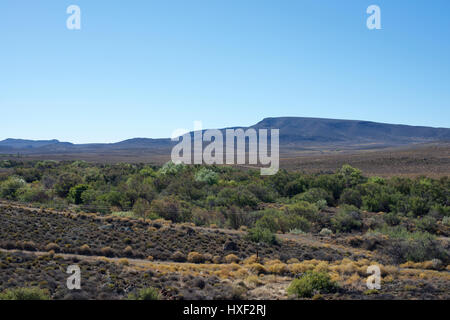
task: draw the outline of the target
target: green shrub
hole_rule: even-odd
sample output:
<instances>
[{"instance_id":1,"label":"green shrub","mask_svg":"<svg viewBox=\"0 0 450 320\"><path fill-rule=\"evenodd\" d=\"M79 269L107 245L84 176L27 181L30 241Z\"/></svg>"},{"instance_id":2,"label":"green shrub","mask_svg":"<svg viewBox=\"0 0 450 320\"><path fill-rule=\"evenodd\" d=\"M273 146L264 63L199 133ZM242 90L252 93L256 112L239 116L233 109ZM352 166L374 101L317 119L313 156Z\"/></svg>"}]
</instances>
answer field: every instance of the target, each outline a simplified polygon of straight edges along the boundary
<instances>
[{"instance_id":1,"label":"green shrub","mask_svg":"<svg viewBox=\"0 0 450 320\"><path fill-rule=\"evenodd\" d=\"M273 232L281 231L282 233L287 232L292 229L300 229L305 232L310 231L311 224L306 218L297 215L284 213L283 211L275 210L265 210L264 214L261 218L257 220L255 226L263 229L267 229Z\"/></svg>"},{"instance_id":2,"label":"green shrub","mask_svg":"<svg viewBox=\"0 0 450 320\"><path fill-rule=\"evenodd\" d=\"M335 230L339 232L349 232L353 230L357 230L361 228L362 222L359 211L356 207L350 205L346 205L341 207L335 215L331 218L331 222Z\"/></svg>"},{"instance_id":3,"label":"green shrub","mask_svg":"<svg viewBox=\"0 0 450 320\"><path fill-rule=\"evenodd\" d=\"M16 200L18 190L26 186L26 182L21 178L13 176L9 178L5 181L3 181L0 185L0 194L1 198L7 199L10 200Z\"/></svg>"},{"instance_id":4,"label":"green shrub","mask_svg":"<svg viewBox=\"0 0 450 320\"><path fill-rule=\"evenodd\" d=\"M419 230L432 233L436 232L437 228L437 222L435 218L429 216L425 216L425 217L415 219L415 223Z\"/></svg>"},{"instance_id":5,"label":"green shrub","mask_svg":"<svg viewBox=\"0 0 450 320\"><path fill-rule=\"evenodd\" d=\"M362 203L362 199L361 194L358 190L350 188L349 189L345 189L342 193L340 198L339 201L340 204L344 204L353 205L359 208L361 207Z\"/></svg>"},{"instance_id":6,"label":"green shrub","mask_svg":"<svg viewBox=\"0 0 450 320\"><path fill-rule=\"evenodd\" d=\"M427 200L421 197L411 197L409 200L409 204L410 212L411 212L416 216L421 216L425 215L429 212L430 208L430 207Z\"/></svg>"},{"instance_id":7,"label":"green shrub","mask_svg":"<svg viewBox=\"0 0 450 320\"><path fill-rule=\"evenodd\" d=\"M390 242L388 248L389 253L394 257L395 262L400 263L408 261L420 262L427 261L434 259L439 259L447 264L449 261L449 255L447 250L443 247L441 243L435 240L427 239L416 239L414 240L398 240Z\"/></svg>"},{"instance_id":8,"label":"green shrub","mask_svg":"<svg viewBox=\"0 0 450 320\"><path fill-rule=\"evenodd\" d=\"M308 202L304 201L300 201L293 204L286 206L285 211L289 214L301 216L309 220L309 221L313 221L317 220L318 216L318 210L317 206Z\"/></svg>"},{"instance_id":9,"label":"green shrub","mask_svg":"<svg viewBox=\"0 0 450 320\"><path fill-rule=\"evenodd\" d=\"M82 195L87 189L88 191L89 186L85 184L79 184L71 188L70 189L68 195L68 199L74 203L75 204L81 204L83 203L82 199Z\"/></svg>"},{"instance_id":10,"label":"green shrub","mask_svg":"<svg viewBox=\"0 0 450 320\"><path fill-rule=\"evenodd\" d=\"M323 272L308 271L299 278L293 280L287 289L288 294L295 295L300 298L311 298L314 294L319 293L327 293L332 292L336 290L338 286L335 282L331 281L330 277L327 273Z\"/></svg>"},{"instance_id":11,"label":"green shrub","mask_svg":"<svg viewBox=\"0 0 450 320\"><path fill-rule=\"evenodd\" d=\"M216 184L218 181L218 174L214 171L210 169L206 168L201 168L195 175L195 181L199 182L203 182L208 184L211 185Z\"/></svg>"},{"instance_id":12,"label":"green shrub","mask_svg":"<svg viewBox=\"0 0 450 320\"><path fill-rule=\"evenodd\" d=\"M442 222L444 226L450 227L450 217L448 216L447 216L443 218Z\"/></svg>"},{"instance_id":13,"label":"green shrub","mask_svg":"<svg viewBox=\"0 0 450 320\"><path fill-rule=\"evenodd\" d=\"M318 202L320 200L325 200L327 204L328 202L330 205L333 201L332 195L327 191L321 188L312 188L302 193L297 195L293 198L295 202L296 201L305 201L314 204Z\"/></svg>"},{"instance_id":14,"label":"green shrub","mask_svg":"<svg viewBox=\"0 0 450 320\"><path fill-rule=\"evenodd\" d=\"M249 229L246 239L257 243L262 242L270 244L274 244L278 242L277 241L275 234L268 229L260 228L261 227L257 227Z\"/></svg>"},{"instance_id":15,"label":"green shrub","mask_svg":"<svg viewBox=\"0 0 450 320\"><path fill-rule=\"evenodd\" d=\"M139 198L135 203L133 206L133 208L132 212L137 216L145 219L148 214L149 214L150 208L150 203L145 199Z\"/></svg>"},{"instance_id":16,"label":"green shrub","mask_svg":"<svg viewBox=\"0 0 450 320\"><path fill-rule=\"evenodd\" d=\"M128 297L129 300L160 300L161 298L159 291L155 288L151 287L147 288L145 288L138 291L137 294L130 294Z\"/></svg>"},{"instance_id":17,"label":"green shrub","mask_svg":"<svg viewBox=\"0 0 450 320\"><path fill-rule=\"evenodd\" d=\"M390 213L386 213L383 215L383 219L388 225L393 226L397 225L399 224L401 220L398 214L399 213L392 212L388 212Z\"/></svg>"},{"instance_id":18,"label":"green shrub","mask_svg":"<svg viewBox=\"0 0 450 320\"><path fill-rule=\"evenodd\" d=\"M0 293L0 300L48 300L50 299L48 291L36 287L32 287L28 288L18 288L8 289Z\"/></svg>"}]
</instances>

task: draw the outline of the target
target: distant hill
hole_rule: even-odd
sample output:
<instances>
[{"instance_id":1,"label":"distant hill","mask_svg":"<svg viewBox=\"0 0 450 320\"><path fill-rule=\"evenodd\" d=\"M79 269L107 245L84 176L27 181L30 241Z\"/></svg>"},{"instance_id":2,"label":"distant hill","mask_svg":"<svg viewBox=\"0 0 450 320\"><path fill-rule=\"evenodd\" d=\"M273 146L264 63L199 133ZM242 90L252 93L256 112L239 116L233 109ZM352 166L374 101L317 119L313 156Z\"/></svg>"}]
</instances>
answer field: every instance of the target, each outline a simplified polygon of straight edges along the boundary
<instances>
[{"instance_id":1,"label":"distant hill","mask_svg":"<svg viewBox=\"0 0 450 320\"><path fill-rule=\"evenodd\" d=\"M403 145L413 143L429 142L434 141L446 141L450 140L450 128L439 128L391 124L373 122L367 121L314 118L292 117L278 117L276 118L266 118L252 127L257 129L264 128L280 128L280 142L296 144L300 143L317 144L336 144L343 145L360 144Z\"/></svg>"},{"instance_id":2,"label":"distant hill","mask_svg":"<svg viewBox=\"0 0 450 320\"><path fill-rule=\"evenodd\" d=\"M450 141L450 129L380 123L367 121L295 117L278 117L276 118L267 118L248 128L261 129L271 129L276 128L280 129L280 151L299 150L315 148L364 149L407 145L412 144L442 141ZM7 139L0 142L0 153L49 154L69 153L118 154L130 152L137 153L168 154L174 143L169 139L134 138L116 143L88 144L75 144L53 140L43 140L39 141L15 139Z\"/></svg>"}]
</instances>

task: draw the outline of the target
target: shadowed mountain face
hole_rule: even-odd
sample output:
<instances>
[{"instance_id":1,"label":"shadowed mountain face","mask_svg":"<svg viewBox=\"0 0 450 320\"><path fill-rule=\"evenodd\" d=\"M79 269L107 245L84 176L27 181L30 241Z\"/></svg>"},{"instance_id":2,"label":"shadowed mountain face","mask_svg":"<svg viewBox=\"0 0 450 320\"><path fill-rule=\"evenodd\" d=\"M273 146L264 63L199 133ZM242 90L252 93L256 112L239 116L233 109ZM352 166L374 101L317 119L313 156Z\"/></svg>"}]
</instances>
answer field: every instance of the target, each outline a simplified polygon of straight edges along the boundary
<instances>
[{"instance_id":1,"label":"shadowed mountain face","mask_svg":"<svg viewBox=\"0 0 450 320\"><path fill-rule=\"evenodd\" d=\"M450 140L450 129L402 125L397 125L365 121L310 118L288 117L282 117L280 118L266 118L252 127L256 129L269 128L280 128L280 142L291 144L305 143L309 145L333 144L342 145L362 144L397 145L404 145L412 143Z\"/></svg>"},{"instance_id":2,"label":"shadowed mountain face","mask_svg":"<svg viewBox=\"0 0 450 320\"><path fill-rule=\"evenodd\" d=\"M259 129L280 129L280 151L285 153L291 150L301 150L305 148L319 148L366 149L380 147L400 146L409 144L442 141L450 141L450 129L402 125L397 125L364 121L293 117L281 117L277 118L267 118L248 128ZM159 154L169 154L172 147L176 142L166 139L135 138L116 143L94 144L75 144L53 140L40 141L13 139L0 140L0 153L50 154L59 153L119 153L128 151Z\"/></svg>"}]
</instances>

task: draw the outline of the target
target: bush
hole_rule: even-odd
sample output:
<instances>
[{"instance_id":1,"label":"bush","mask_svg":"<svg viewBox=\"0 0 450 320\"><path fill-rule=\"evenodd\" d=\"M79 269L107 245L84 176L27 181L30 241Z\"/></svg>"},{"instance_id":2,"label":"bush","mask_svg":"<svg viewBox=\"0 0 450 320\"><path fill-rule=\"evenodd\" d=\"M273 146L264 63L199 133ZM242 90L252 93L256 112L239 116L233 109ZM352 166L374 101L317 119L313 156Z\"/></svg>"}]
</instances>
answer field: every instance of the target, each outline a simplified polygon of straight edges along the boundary
<instances>
[{"instance_id":1,"label":"bush","mask_svg":"<svg viewBox=\"0 0 450 320\"><path fill-rule=\"evenodd\" d=\"M346 205L341 207L338 212L335 216L331 218L331 222L336 231L341 232L349 232L356 229L360 229L362 225L360 214L357 208L353 206Z\"/></svg>"},{"instance_id":2,"label":"bush","mask_svg":"<svg viewBox=\"0 0 450 320\"><path fill-rule=\"evenodd\" d=\"M79 184L71 188L70 189L68 195L68 199L74 203L75 204L81 204L83 203L82 198L82 193L88 190L89 186L85 184Z\"/></svg>"},{"instance_id":3,"label":"bush","mask_svg":"<svg viewBox=\"0 0 450 320\"><path fill-rule=\"evenodd\" d=\"M319 199L321 200L318 200L315 204L320 211L324 210L327 206L327 201L323 199Z\"/></svg>"},{"instance_id":4,"label":"bush","mask_svg":"<svg viewBox=\"0 0 450 320\"><path fill-rule=\"evenodd\" d=\"M239 262L239 258L234 254L230 254L225 257L225 259L226 263L230 264L233 263L237 263Z\"/></svg>"},{"instance_id":5,"label":"bush","mask_svg":"<svg viewBox=\"0 0 450 320\"><path fill-rule=\"evenodd\" d=\"M129 300L160 300L161 298L159 291L155 288L151 287L147 288L146 288L139 290L137 294L130 294L128 297Z\"/></svg>"},{"instance_id":6,"label":"bush","mask_svg":"<svg viewBox=\"0 0 450 320\"><path fill-rule=\"evenodd\" d=\"M393 212L388 212L390 213L386 213L383 215L383 219L388 225L392 226L395 226L399 224L401 220L397 213Z\"/></svg>"},{"instance_id":7,"label":"bush","mask_svg":"<svg viewBox=\"0 0 450 320\"><path fill-rule=\"evenodd\" d=\"M101 254L107 257L111 257L114 256L114 250L110 247L109 246L101 248Z\"/></svg>"},{"instance_id":8,"label":"bush","mask_svg":"<svg viewBox=\"0 0 450 320\"><path fill-rule=\"evenodd\" d=\"M328 236L333 234L333 233L330 229L326 228L324 228L318 233L322 236Z\"/></svg>"},{"instance_id":9,"label":"bush","mask_svg":"<svg viewBox=\"0 0 450 320\"><path fill-rule=\"evenodd\" d=\"M137 216L143 218L145 221L145 219L148 214L150 210L150 203L145 199L139 198L135 203L133 206L133 213Z\"/></svg>"},{"instance_id":10,"label":"bush","mask_svg":"<svg viewBox=\"0 0 450 320\"><path fill-rule=\"evenodd\" d=\"M275 210L266 210L264 216L259 219L254 226L264 229L268 229L272 232L276 232L280 231L284 233L292 229L299 229L305 232L310 231L311 223L304 217L292 214L287 214L281 211Z\"/></svg>"},{"instance_id":11,"label":"bush","mask_svg":"<svg viewBox=\"0 0 450 320\"><path fill-rule=\"evenodd\" d=\"M194 251L189 253L187 258L188 262L195 263L203 263L205 260L204 256L201 254L197 252Z\"/></svg>"},{"instance_id":12,"label":"bush","mask_svg":"<svg viewBox=\"0 0 450 320\"><path fill-rule=\"evenodd\" d=\"M450 227L450 217L448 216L447 216L443 218L442 222L444 226Z\"/></svg>"},{"instance_id":13,"label":"bush","mask_svg":"<svg viewBox=\"0 0 450 320\"><path fill-rule=\"evenodd\" d=\"M0 293L0 300L48 300L50 299L48 291L36 287L32 287L30 288L18 288L8 289Z\"/></svg>"},{"instance_id":14,"label":"bush","mask_svg":"<svg viewBox=\"0 0 450 320\"><path fill-rule=\"evenodd\" d=\"M300 194L295 196L294 199L296 201L305 201L310 203L313 204L317 203L320 200L325 200L327 204L328 203L330 204L333 202L332 195L327 191L321 188L312 188Z\"/></svg>"},{"instance_id":15,"label":"bush","mask_svg":"<svg viewBox=\"0 0 450 320\"><path fill-rule=\"evenodd\" d=\"M308 271L299 278L293 280L287 289L288 294L295 295L300 298L311 298L314 294L319 293L327 293L335 291L337 289L337 285L335 282L331 281L330 277L327 273L323 272Z\"/></svg>"},{"instance_id":16,"label":"bush","mask_svg":"<svg viewBox=\"0 0 450 320\"><path fill-rule=\"evenodd\" d=\"M12 200L16 200L17 194L16 194L19 189L24 187L26 186L26 182L21 178L15 177L10 177L5 181L3 181L0 185L0 196L5 199Z\"/></svg>"},{"instance_id":17,"label":"bush","mask_svg":"<svg viewBox=\"0 0 450 320\"><path fill-rule=\"evenodd\" d=\"M186 261L186 255L179 251L177 251L173 253L171 259L176 262L182 262Z\"/></svg>"},{"instance_id":18,"label":"bush","mask_svg":"<svg viewBox=\"0 0 450 320\"><path fill-rule=\"evenodd\" d=\"M313 221L317 220L318 216L318 209L315 205L305 201L300 201L286 207L285 210L288 214L291 214L301 216L309 220L309 221Z\"/></svg>"},{"instance_id":19,"label":"bush","mask_svg":"<svg viewBox=\"0 0 450 320\"><path fill-rule=\"evenodd\" d=\"M388 248L389 252L394 258L397 263L402 263L408 261L420 262L427 261L434 259L439 259L448 264L449 258L448 251L444 248L442 246L438 241L429 239L418 239L416 240L397 240L390 243Z\"/></svg>"},{"instance_id":20,"label":"bush","mask_svg":"<svg viewBox=\"0 0 450 320\"><path fill-rule=\"evenodd\" d=\"M276 244L277 242L276 238L273 232L272 233L269 229L265 229L260 227L254 227L256 228L249 229L249 230L246 237L247 240L258 243L262 242L270 244Z\"/></svg>"},{"instance_id":21,"label":"bush","mask_svg":"<svg viewBox=\"0 0 450 320\"><path fill-rule=\"evenodd\" d=\"M351 189L346 189L343 191L339 200L339 203L344 204L353 205L359 208L361 207L362 203L362 199L361 194L358 190L349 188Z\"/></svg>"},{"instance_id":22,"label":"bush","mask_svg":"<svg viewBox=\"0 0 450 320\"><path fill-rule=\"evenodd\" d=\"M195 181L199 182L203 182L208 184L211 185L216 184L218 181L218 174L214 171L210 169L203 167L205 168L201 168L195 175Z\"/></svg>"},{"instance_id":23,"label":"bush","mask_svg":"<svg viewBox=\"0 0 450 320\"><path fill-rule=\"evenodd\" d=\"M411 197L409 200L409 204L410 212L417 216L421 216L425 215L429 212L430 208L429 204L428 204L427 200L421 197Z\"/></svg>"},{"instance_id":24,"label":"bush","mask_svg":"<svg viewBox=\"0 0 450 320\"><path fill-rule=\"evenodd\" d=\"M415 219L415 223L419 230L432 233L436 232L437 228L437 222L435 218L428 216L426 216L422 218Z\"/></svg>"}]
</instances>

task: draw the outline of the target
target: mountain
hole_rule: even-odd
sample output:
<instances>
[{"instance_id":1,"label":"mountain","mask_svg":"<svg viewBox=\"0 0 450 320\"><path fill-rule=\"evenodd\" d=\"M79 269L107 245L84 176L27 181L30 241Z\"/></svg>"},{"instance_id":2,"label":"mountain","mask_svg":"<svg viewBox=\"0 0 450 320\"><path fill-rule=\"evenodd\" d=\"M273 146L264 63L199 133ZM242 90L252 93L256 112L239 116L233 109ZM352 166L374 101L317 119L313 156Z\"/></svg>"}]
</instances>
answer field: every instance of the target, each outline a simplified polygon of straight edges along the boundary
<instances>
[{"instance_id":1,"label":"mountain","mask_svg":"<svg viewBox=\"0 0 450 320\"><path fill-rule=\"evenodd\" d=\"M367 121L327 119L319 118L285 117L277 117L264 119L252 127L256 129L267 128L280 128L280 142L297 144L297 143L320 144L341 144L345 145L354 144L361 144L400 145L415 143L437 141L446 141L450 140L450 128L438 128L380 123Z\"/></svg>"},{"instance_id":2,"label":"mountain","mask_svg":"<svg viewBox=\"0 0 450 320\"><path fill-rule=\"evenodd\" d=\"M301 150L312 148L364 149L407 145L412 144L442 141L450 141L450 129L380 123L366 121L295 117L278 117L274 118L267 118L248 128L259 129L280 129L280 151ZM38 141L14 139L7 139L0 142L0 153L44 154L79 153L106 154L110 153L127 155L127 153L168 154L175 143L168 139L135 138L115 143L75 144L53 140L44 140ZM248 129L245 127L232 127L239 128Z\"/></svg>"}]
</instances>

